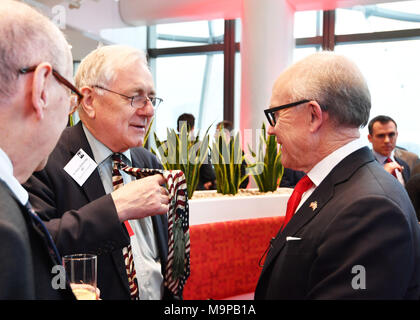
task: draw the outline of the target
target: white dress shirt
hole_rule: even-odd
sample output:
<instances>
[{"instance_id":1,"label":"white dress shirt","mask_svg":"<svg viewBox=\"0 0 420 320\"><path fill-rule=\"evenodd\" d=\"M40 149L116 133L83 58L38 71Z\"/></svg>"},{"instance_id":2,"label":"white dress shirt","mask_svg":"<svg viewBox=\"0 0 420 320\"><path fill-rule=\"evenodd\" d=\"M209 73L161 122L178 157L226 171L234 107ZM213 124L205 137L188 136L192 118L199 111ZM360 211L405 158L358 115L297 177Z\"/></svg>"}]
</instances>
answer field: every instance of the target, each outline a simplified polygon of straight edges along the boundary
<instances>
[{"instance_id":1,"label":"white dress shirt","mask_svg":"<svg viewBox=\"0 0 420 320\"><path fill-rule=\"evenodd\" d=\"M14 194L19 201L25 206L28 201L29 197L28 193L21 185L18 180L14 177L13 172L13 165L10 159L6 153L0 148L0 179L4 181Z\"/></svg>"},{"instance_id":2,"label":"white dress shirt","mask_svg":"<svg viewBox=\"0 0 420 320\"><path fill-rule=\"evenodd\" d=\"M153 223L151 217L147 217L141 219L128 221L134 233L130 238L139 289L139 295L141 300L161 300L163 293L163 277L161 271L161 264L155 234L154 235ZM106 193L107 195L113 191L112 178L112 151L94 137L83 124L83 128L89 144L92 150L95 162L98 164L98 171ZM130 149L121 154L123 154L124 161L128 166L132 166ZM131 182L135 177L120 171L124 184Z\"/></svg>"},{"instance_id":3,"label":"white dress shirt","mask_svg":"<svg viewBox=\"0 0 420 320\"><path fill-rule=\"evenodd\" d=\"M310 178L314 185L307 191L302 195L301 201L298 206L296 212L300 207L309 197L333 169L336 165L340 163L343 159L355 151L360 149L366 146L360 138L352 141L334 151L324 158L313 167L307 174L309 178Z\"/></svg>"},{"instance_id":4,"label":"white dress shirt","mask_svg":"<svg viewBox=\"0 0 420 320\"><path fill-rule=\"evenodd\" d=\"M373 153L378 162L383 166L385 166L386 162L386 161L388 157L382 155L378 153L374 150L372 150ZM404 186L405 184L404 179L401 172L399 170L395 170L396 176L399 182ZM393 162L397 162L398 163L395 159L394 154L394 149L389 157Z\"/></svg>"}]
</instances>

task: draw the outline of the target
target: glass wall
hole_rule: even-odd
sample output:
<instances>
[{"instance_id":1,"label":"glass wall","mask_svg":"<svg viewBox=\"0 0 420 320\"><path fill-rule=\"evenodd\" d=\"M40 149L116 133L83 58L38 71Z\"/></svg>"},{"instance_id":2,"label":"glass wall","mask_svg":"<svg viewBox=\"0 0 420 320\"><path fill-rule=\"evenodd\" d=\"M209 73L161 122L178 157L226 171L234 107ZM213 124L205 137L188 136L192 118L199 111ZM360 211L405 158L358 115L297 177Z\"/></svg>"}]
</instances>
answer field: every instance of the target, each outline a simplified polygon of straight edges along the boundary
<instances>
[{"instance_id":1,"label":"glass wall","mask_svg":"<svg viewBox=\"0 0 420 320\"><path fill-rule=\"evenodd\" d=\"M164 100L157 110L155 120L156 133L161 140L166 138L166 128L176 128L176 120L183 113L190 113L194 115L195 119L195 132L199 131L203 132L212 124L217 122L223 120L223 53L217 53L216 54L200 55L185 55L169 57L163 57L156 59L156 86L157 90Z\"/></svg>"},{"instance_id":2,"label":"glass wall","mask_svg":"<svg viewBox=\"0 0 420 320\"><path fill-rule=\"evenodd\" d=\"M211 126L210 132L211 137L215 130L215 125L224 119L227 106L224 88L229 87L228 92L234 92L233 105L227 107L232 109L233 121L238 124L240 106L239 102L240 92L240 54L238 53L233 57L234 65L229 67L235 79L234 84L225 83L225 36L226 24L224 20L214 20L212 21L199 21L158 25L149 27L149 52L156 82L156 90L162 97L164 101L156 112L155 123L155 131L160 139L166 139L167 128L176 128L177 118L183 113L192 113L195 118L195 132L203 133ZM238 43L240 39L239 27L232 30L231 38Z\"/></svg>"}]
</instances>

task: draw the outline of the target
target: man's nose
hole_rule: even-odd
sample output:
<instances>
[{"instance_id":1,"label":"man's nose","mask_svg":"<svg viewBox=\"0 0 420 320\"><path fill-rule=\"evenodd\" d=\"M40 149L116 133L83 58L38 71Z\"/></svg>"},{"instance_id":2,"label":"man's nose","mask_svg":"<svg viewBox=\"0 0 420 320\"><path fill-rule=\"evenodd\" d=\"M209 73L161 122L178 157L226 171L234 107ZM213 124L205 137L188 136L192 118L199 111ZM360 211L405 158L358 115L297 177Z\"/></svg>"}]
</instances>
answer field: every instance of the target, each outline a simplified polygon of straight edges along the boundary
<instances>
[{"instance_id":1,"label":"man's nose","mask_svg":"<svg viewBox=\"0 0 420 320\"><path fill-rule=\"evenodd\" d=\"M270 135L275 135L274 131L274 127L270 125L268 127L267 133Z\"/></svg>"},{"instance_id":2,"label":"man's nose","mask_svg":"<svg viewBox=\"0 0 420 320\"><path fill-rule=\"evenodd\" d=\"M148 100L147 99L146 104L143 108L137 108L137 110L136 110L138 115L143 116L151 117L153 116L155 111L153 106L150 100Z\"/></svg>"}]
</instances>

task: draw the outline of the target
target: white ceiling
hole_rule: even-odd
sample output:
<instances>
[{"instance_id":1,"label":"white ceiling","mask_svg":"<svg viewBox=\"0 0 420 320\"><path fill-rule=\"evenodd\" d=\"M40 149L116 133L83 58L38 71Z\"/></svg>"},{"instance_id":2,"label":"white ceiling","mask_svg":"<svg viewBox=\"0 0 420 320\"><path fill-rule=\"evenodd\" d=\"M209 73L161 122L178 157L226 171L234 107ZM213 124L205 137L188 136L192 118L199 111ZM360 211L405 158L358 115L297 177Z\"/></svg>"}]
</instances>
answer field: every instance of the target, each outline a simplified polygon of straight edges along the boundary
<instances>
[{"instance_id":1,"label":"white ceiling","mask_svg":"<svg viewBox=\"0 0 420 320\"><path fill-rule=\"evenodd\" d=\"M75 60L79 60L98 46L98 42L110 43L101 37L101 30L106 29L133 26L150 25L158 23L164 23L196 20L229 19L239 18L241 14L243 1L266 1L264 0L118 0L20 0L37 8L53 19L54 14L53 7L58 6L65 11L66 26L63 30L73 48L73 55ZM360 4L370 4L388 2L394 2L391 0L285 0L298 11L306 10L331 9L338 7L348 7Z\"/></svg>"}]
</instances>

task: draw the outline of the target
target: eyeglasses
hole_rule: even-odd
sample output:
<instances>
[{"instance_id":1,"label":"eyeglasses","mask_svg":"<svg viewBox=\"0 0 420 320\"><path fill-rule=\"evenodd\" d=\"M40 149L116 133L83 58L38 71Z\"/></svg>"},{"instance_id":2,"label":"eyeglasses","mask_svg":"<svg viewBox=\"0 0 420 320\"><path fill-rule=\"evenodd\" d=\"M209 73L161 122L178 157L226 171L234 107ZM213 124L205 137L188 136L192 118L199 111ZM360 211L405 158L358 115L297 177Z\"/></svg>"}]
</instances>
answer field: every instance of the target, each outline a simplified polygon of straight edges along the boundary
<instances>
[{"instance_id":1,"label":"eyeglasses","mask_svg":"<svg viewBox=\"0 0 420 320\"><path fill-rule=\"evenodd\" d=\"M284 105L271 108L263 110L267 118L270 125L274 127L276 124L277 120L275 114L277 111L288 108L292 107L305 103L312 101L310 100L301 100L299 101Z\"/></svg>"},{"instance_id":2,"label":"eyeglasses","mask_svg":"<svg viewBox=\"0 0 420 320\"><path fill-rule=\"evenodd\" d=\"M72 112L74 108L74 107L78 105L83 98L83 94L70 82L62 76L59 72L54 69L52 69L53 76L55 77L57 81L67 87L72 93L71 100L71 104L70 106ZM36 70L37 66L33 66L31 67L23 68L19 69L19 73L23 74L27 74L28 73L33 72Z\"/></svg>"},{"instance_id":3,"label":"eyeglasses","mask_svg":"<svg viewBox=\"0 0 420 320\"><path fill-rule=\"evenodd\" d=\"M128 96L111 90L97 85L92 86L121 96L127 99L131 100L131 106L134 108L144 108L146 105L149 100L154 108L157 108L163 100L163 99L156 97L140 96L142 95L132 96Z\"/></svg>"}]
</instances>

